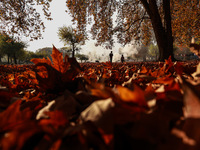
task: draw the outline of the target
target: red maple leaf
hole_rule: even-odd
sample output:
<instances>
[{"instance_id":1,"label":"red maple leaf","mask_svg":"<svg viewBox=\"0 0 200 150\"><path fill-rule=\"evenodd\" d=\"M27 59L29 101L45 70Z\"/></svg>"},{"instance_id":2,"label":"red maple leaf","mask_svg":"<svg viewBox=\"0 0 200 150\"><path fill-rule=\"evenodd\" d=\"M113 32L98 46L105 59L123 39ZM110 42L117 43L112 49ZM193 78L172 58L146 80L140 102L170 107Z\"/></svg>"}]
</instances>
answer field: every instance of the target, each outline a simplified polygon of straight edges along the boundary
<instances>
[{"instance_id":1,"label":"red maple leaf","mask_svg":"<svg viewBox=\"0 0 200 150\"><path fill-rule=\"evenodd\" d=\"M31 61L35 63L35 68L34 70L36 74L36 77L39 82L39 87L44 91L58 93L56 92L62 91L66 88L64 87L69 83L67 82L72 82L73 80L77 75L80 71L81 67L80 66L74 58L70 58L66 55L64 59L62 53L60 52L53 46L52 55L51 54L53 62L51 63L50 59L32 59Z\"/></svg>"}]
</instances>

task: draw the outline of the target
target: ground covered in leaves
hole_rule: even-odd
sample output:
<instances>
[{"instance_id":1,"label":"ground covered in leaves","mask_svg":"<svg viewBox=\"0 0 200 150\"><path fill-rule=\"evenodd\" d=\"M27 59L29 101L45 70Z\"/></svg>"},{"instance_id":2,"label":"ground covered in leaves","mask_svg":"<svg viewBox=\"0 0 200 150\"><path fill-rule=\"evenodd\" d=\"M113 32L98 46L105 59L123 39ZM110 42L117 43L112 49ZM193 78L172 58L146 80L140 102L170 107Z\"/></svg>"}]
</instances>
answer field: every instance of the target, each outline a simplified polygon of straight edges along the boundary
<instances>
[{"instance_id":1,"label":"ground covered in leaves","mask_svg":"<svg viewBox=\"0 0 200 150\"><path fill-rule=\"evenodd\" d=\"M33 65L24 65L18 66L4 65L0 66L0 149L7 150L15 149L18 150L25 149L42 150L46 149L53 150L63 150L67 149L80 150L96 149L105 150L119 149L150 150L180 150L185 149L196 150L200 149L200 79L200 66L197 61L185 62L172 62L170 58L162 63L155 62L141 63L86 63L77 63L75 59L64 57L54 46L52 54L52 62L48 59L32 59Z\"/></svg>"}]
</instances>

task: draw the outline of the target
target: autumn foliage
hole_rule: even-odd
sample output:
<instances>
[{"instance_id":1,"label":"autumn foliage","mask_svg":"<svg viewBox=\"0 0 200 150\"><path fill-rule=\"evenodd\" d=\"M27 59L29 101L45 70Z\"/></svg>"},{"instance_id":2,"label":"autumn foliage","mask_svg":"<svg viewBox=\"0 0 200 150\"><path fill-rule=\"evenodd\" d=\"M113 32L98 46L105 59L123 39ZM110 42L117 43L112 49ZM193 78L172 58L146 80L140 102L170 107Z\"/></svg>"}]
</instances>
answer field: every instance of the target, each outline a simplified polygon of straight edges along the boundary
<instances>
[{"instance_id":1,"label":"autumn foliage","mask_svg":"<svg viewBox=\"0 0 200 150\"><path fill-rule=\"evenodd\" d=\"M54 150L59 149L98 149L105 150L109 149L164 150L172 149L170 150L187 149L198 150L200 147L199 135L200 115L200 89L199 82L200 66L197 62L172 62L170 58L164 62L116 63L83 63L79 64L74 58L65 57L53 46L52 59L52 63L49 58L45 59L32 59L33 65L21 65L16 66L6 65L0 65L0 101L0 149L6 150L17 149L32 149L36 150L45 149L50 149Z\"/></svg>"}]
</instances>

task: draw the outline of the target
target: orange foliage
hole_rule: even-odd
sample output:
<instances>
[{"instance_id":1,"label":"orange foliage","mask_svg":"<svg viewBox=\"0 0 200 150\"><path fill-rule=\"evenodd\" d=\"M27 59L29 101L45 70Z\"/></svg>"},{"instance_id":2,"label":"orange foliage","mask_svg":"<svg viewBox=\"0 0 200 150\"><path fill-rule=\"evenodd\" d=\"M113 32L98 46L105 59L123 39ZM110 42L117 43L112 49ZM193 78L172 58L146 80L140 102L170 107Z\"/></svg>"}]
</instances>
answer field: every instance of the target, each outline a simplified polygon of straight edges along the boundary
<instances>
[{"instance_id":1,"label":"orange foliage","mask_svg":"<svg viewBox=\"0 0 200 150\"><path fill-rule=\"evenodd\" d=\"M167 149L175 149L186 146L190 148L199 149L199 143L198 138L200 133L198 127L199 126L200 90L199 67L197 67L197 62L179 62L174 63L170 58L163 63L150 62L132 63L83 63L79 64L76 60L63 55L53 46L52 58L52 62L48 59L33 59L34 65L15 66L1 65L0 78L0 120L1 118L0 127L1 132L0 141L0 146L2 150L15 149L30 149L29 145L35 149L93 149L97 148L106 149L124 148L139 149L145 149L145 145L162 149L167 147ZM188 138L189 134L192 141L183 141L182 139ZM189 129L195 124L195 133ZM160 139L164 139L166 143L160 142ZM142 138L142 145L137 143L141 143Z\"/></svg>"}]
</instances>

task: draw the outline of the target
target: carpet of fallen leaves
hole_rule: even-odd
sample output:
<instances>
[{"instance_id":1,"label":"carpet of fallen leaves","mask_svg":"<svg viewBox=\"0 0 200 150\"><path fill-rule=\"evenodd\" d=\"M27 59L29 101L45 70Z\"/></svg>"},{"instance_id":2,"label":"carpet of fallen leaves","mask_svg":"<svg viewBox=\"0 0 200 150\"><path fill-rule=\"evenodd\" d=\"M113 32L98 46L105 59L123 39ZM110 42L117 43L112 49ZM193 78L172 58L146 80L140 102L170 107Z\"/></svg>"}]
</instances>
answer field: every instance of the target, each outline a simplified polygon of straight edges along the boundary
<instances>
[{"instance_id":1,"label":"carpet of fallen leaves","mask_svg":"<svg viewBox=\"0 0 200 150\"><path fill-rule=\"evenodd\" d=\"M0 65L0 149L5 150L25 150L29 149L38 150L63 150L67 149L74 150L108 150L116 149L121 150L131 149L138 150L200 150L200 66L198 61L184 62L172 62L170 58L164 62L116 63L83 63L79 64L76 60L67 56L63 58L62 54L53 46L52 58L52 62L48 59L32 59L33 65Z\"/></svg>"}]
</instances>

